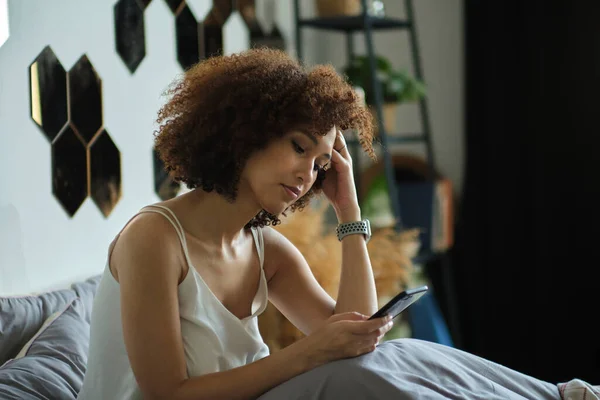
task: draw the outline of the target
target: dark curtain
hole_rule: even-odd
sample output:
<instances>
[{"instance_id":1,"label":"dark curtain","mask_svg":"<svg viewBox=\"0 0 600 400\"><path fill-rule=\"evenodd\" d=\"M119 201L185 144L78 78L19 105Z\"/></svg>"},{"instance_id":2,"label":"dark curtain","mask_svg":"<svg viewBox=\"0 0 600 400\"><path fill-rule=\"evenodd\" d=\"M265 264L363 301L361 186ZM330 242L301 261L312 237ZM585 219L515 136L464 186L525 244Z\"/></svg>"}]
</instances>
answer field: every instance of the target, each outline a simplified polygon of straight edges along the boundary
<instances>
[{"instance_id":1,"label":"dark curtain","mask_svg":"<svg viewBox=\"0 0 600 400\"><path fill-rule=\"evenodd\" d=\"M509 1L465 0L465 23L466 143L465 184L460 207L452 265L460 313L461 348L541 379L555 383L580 378L600 385L600 328L595 327L600 317L600 189L600 2L583 0L569 1L531 0Z\"/></svg>"}]
</instances>

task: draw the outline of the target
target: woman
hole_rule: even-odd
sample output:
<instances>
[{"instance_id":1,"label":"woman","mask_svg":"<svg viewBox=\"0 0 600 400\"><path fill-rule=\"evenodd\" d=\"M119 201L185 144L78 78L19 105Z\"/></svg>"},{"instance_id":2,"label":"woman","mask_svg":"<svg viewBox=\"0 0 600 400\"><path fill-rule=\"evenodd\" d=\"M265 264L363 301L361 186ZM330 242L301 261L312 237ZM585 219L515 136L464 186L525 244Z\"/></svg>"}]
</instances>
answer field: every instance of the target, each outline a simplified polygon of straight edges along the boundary
<instances>
[{"instance_id":1,"label":"woman","mask_svg":"<svg viewBox=\"0 0 600 400\"><path fill-rule=\"evenodd\" d=\"M167 169L192 190L176 198L144 208L129 221L110 246L107 263L96 297L92 321L88 368L79 399L249 399L258 397L276 386L280 391L298 375L336 365L330 362L373 353L381 337L392 327L389 318L366 320L377 308L377 297L362 225L345 225L362 220L352 173L352 161L341 130L356 129L365 151L373 156L371 118L349 85L329 65L306 70L280 50L255 49L231 56L211 58L192 67L168 91L170 98L159 112L155 146ZM279 222L278 215L303 209L314 194L322 192L331 203L340 225L356 227L341 235L342 269L336 302L317 283L300 252L271 226ZM257 319L269 300L307 336L271 356L258 331ZM540 382L545 398L558 398L557 386ZM446 349L456 357L470 357L456 350ZM290 392L275 398L291 398Z\"/></svg>"}]
</instances>

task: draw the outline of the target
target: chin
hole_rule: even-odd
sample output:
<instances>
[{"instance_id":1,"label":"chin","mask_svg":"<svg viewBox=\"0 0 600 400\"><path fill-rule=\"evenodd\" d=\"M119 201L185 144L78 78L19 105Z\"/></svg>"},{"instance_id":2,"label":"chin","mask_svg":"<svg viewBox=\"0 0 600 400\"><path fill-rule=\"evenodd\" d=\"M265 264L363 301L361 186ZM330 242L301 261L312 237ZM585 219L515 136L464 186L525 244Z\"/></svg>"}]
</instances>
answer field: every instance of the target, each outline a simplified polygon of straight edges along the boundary
<instances>
[{"instance_id":1,"label":"chin","mask_svg":"<svg viewBox=\"0 0 600 400\"><path fill-rule=\"evenodd\" d=\"M278 191L276 191L270 195L265 191L262 192L260 197L257 196L258 203L261 209L267 212L272 215L279 217L290 207L295 203L295 201L291 202L286 201L282 197L280 192L282 188L278 188Z\"/></svg>"},{"instance_id":2,"label":"chin","mask_svg":"<svg viewBox=\"0 0 600 400\"><path fill-rule=\"evenodd\" d=\"M292 205L281 202L277 203L272 201L266 201L261 204L262 209L271 214L278 217L287 209Z\"/></svg>"},{"instance_id":3,"label":"chin","mask_svg":"<svg viewBox=\"0 0 600 400\"><path fill-rule=\"evenodd\" d=\"M272 215L279 217L286 208L285 207L269 205L265 205L264 207L263 205L263 210L267 212Z\"/></svg>"}]
</instances>

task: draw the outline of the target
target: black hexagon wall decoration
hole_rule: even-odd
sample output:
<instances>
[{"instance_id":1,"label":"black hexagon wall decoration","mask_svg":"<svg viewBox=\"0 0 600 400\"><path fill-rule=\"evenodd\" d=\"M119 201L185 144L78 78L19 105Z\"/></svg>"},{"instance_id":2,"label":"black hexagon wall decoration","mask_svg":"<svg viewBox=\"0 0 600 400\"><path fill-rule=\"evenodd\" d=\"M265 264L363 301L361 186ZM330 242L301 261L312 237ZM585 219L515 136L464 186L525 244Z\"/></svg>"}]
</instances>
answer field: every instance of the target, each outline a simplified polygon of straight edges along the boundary
<instances>
[{"instance_id":1,"label":"black hexagon wall decoration","mask_svg":"<svg viewBox=\"0 0 600 400\"><path fill-rule=\"evenodd\" d=\"M286 51L286 45L285 40L282 34L277 25L274 25L270 33L266 33L261 29L251 31L250 36L251 47L266 47L278 49Z\"/></svg>"},{"instance_id":2,"label":"black hexagon wall decoration","mask_svg":"<svg viewBox=\"0 0 600 400\"><path fill-rule=\"evenodd\" d=\"M201 25L202 49L202 58L209 58L214 56L223 55L223 32L222 30L225 20L221 19L222 14L213 7Z\"/></svg>"},{"instance_id":3,"label":"black hexagon wall decoration","mask_svg":"<svg viewBox=\"0 0 600 400\"><path fill-rule=\"evenodd\" d=\"M185 4L185 0L165 0L168 6L174 14L178 14L178 12L183 5Z\"/></svg>"},{"instance_id":4,"label":"black hexagon wall decoration","mask_svg":"<svg viewBox=\"0 0 600 400\"><path fill-rule=\"evenodd\" d=\"M186 4L178 10L179 11L175 18L177 57L179 63L184 70L188 68L199 61L200 57L199 38L199 25L191 9Z\"/></svg>"},{"instance_id":5,"label":"black hexagon wall decoration","mask_svg":"<svg viewBox=\"0 0 600 400\"><path fill-rule=\"evenodd\" d=\"M88 180L86 146L70 124L56 138L51 145L52 175L52 190L54 195L65 210L71 217L75 214L88 195Z\"/></svg>"},{"instance_id":6,"label":"black hexagon wall decoration","mask_svg":"<svg viewBox=\"0 0 600 400\"><path fill-rule=\"evenodd\" d=\"M203 59L218 55L223 54L223 26L235 8L240 12L250 32L251 41L248 46L260 45L280 48L284 47L283 37L276 27L269 35L263 33L256 19L255 6L255 0L213 0L210 12L199 22L185 0L164 0L175 17L177 59L181 67L185 70ZM180 189L180 185L169 176L157 154L153 150L154 184L155 193L163 200L175 197Z\"/></svg>"},{"instance_id":7,"label":"black hexagon wall decoration","mask_svg":"<svg viewBox=\"0 0 600 400\"><path fill-rule=\"evenodd\" d=\"M233 0L213 0L213 5L212 12L214 16L220 25L224 25L226 21L232 13L233 9Z\"/></svg>"},{"instance_id":8,"label":"black hexagon wall decoration","mask_svg":"<svg viewBox=\"0 0 600 400\"><path fill-rule=\"evenodd\" d=\"M70 116L71 122L86 144L90 142L103 125L102 106L102 89L101 80L87 56L83 55L68 72L68 77Z\"/></svg>"},{"instance_id":9,"label":"black hexagon wall decoration","mask_svg":"<svg viewBox=\"0 0 600 400\"><path fill-rule=\"evenodd\" d=\"M121 195L121 168L120 153L107 131L103 129L89 146L90 184L90 196L105 217L108 217L120 199Z\"/></svg>"},{"instance_id":10,"label":"black hexagon wall decoration","mask_svg":"<svg viewBox=\"0 0 600 400\"><path fill-rule=\"evenodd\" d=\"M148 3L144 3L139 0L118 0L114 6L115 38L117 52L131 73L134 73L146 55L145 40L144 10Z\"/></svg>"},{"instance_id":11,"label":"black hexagon wall decoration","mask_svg":"<svg viewBox=\"0 0 600 400\"><path fill-rule=\"evenodd\" d=\"M256 11L255 0L237 0L236 5L237 9L240 13L250 33L250 41L249 46L253 48L256 47L267 47L280 49L286 51L286 45L285 40L279 29L275 23L271 32L267 33L261 27L256 16Z\"/></svg>"},{"instance_id":12,"label":"black hexagon wall decoration","mask_svg":"<svg viewBox=\"0 0 600 400\"><path fill-rule=\"evenodd\" d=\"M163 200L167 200L176 196L178 193L181 187L179 183L175 182L165 169L164 165L160 159L157 152L153 149L153 158L154 180L155 185L154 186L155 191L159 198Z\"/></svg>"},{"instance_id":13,"label":"black hexagon wall decoration","mask_svg":"<svg viewBox=\"0 0 600 400\"><path fill-rule=\"evenodd\" d=\"M121 197L121 159L119 150L103 126L101 80L87 56L83 55L67 73L48 45L29 67L31 87L30 96L32 119L51 141L52 192L69 216L73 217L88 196L91 196L103 215L108 217Z\"/></svg>"},{"instance_id":14,"label":"black hexagon wall decoration","mask_svg":"<svg viewBox=\"0 0 600 400\"><path fill-rule=\"evenodd\" d=\"M30 107L31 117L44 133L50 142L56 137L66 124L68 120L67 95L67 75L65 70L52 50L50 46L46 46L29 67L30 83Z\"/></svg>"},{"instance_id":15,"label":"black hexagon wall decoration","mask_svg":"<svg viewBox=\"0 0 600 400\"><path fill-rule=\"evenodd\" d=\"M139 0L140 3L144 9L150 4L151 0Z\"/></svg>"},{"instance_id":16,"label":"black hexagon wall decoration","mask_svg":"<svg viewBox=\"0 0 600 400\"><path fill-rule=\"evenodd\" d=\"M236 7L241 16L250 32L254 30L260 30L260 26L256 17L256 13L255 0L238 0L236 3Z\"/></svg>"}]
</instances>

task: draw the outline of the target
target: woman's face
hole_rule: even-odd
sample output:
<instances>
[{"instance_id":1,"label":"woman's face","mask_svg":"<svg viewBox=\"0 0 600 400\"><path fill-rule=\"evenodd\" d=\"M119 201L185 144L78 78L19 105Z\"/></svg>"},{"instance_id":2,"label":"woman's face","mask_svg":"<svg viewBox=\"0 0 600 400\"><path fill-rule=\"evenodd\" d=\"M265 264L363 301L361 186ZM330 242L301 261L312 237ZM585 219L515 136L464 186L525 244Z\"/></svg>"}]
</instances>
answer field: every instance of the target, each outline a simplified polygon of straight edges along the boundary
<instances>
[{"instance_id":1,"label":"woman's face","mask_svg":"<svg viewBox=\"0 0 600 400\"><path fill-rule=\"evenodd\" d=\"M333 127L325 136L313 135L297 130L290 131L281 138L274 141L263 150L255 153L248 160L241 177L241 183L246 184L263 209L274 215L278 215L308 192L316 181L317 175L321 169L328 169L334 144L336 138L337 128Z\"/></svg>"}]
</instances>

